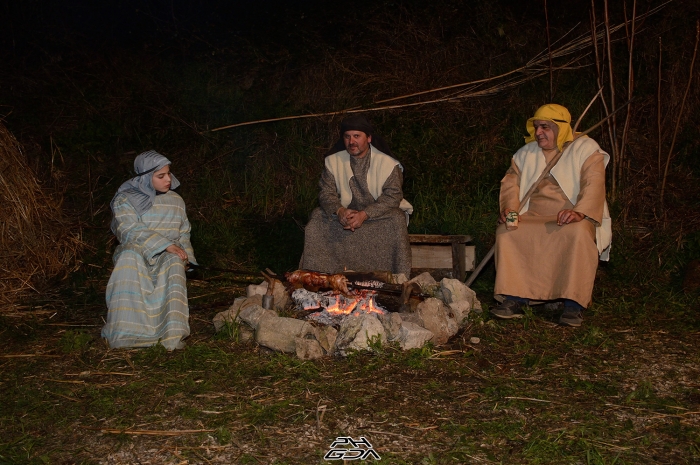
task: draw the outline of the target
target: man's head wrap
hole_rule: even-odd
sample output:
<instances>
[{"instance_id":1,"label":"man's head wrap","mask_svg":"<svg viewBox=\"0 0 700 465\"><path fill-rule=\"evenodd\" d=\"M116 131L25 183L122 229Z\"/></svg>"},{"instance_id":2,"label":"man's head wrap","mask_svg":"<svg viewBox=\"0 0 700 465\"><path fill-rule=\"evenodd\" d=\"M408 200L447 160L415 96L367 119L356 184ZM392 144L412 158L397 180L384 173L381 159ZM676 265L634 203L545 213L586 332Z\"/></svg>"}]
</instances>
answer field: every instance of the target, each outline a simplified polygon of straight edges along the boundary
<instances>
[{"instance_id":1,"label":"man's head wrap","mask_svg":"<svg viewBox=\"0 0 700 465\"><path fill-rule=\"evenodd\" d=\"M371 145L386 154L391 156L392 154L386 142L380 135L376 134L372 125L364 116L358 115L350 115L342 120L340 126L340 138L325 155L326 156L345 150L344 135L346 131L360 131L365 133L368 137L372 137Z\"/></svg>"},{"instance_id":2,"label":"man's head wrap","mask_svg":"<svg viewBox=\"0 0 700 465\"><path fill-rule=\"evenodd\" d=\"M340 127L340 132L341 138L346 131L356 130L355 131L363 131L367 136L372 136L374 132L374 129L371 124L364 116L358 115L350 115L342 120Z\"/></svg>"},{"instance_id":3,"label":"man's head wrap","mask_svg":"<svg viewBox=\"0 0 700 465\"><path fill-rule=\"evenodd\" d=\"M152 149L137 156L134 162L134 169L137 176L123 183L118 189L117 194L124 194L139 216L140 216L152 206L156 193L152 183L152 177L154 172L159 170L172 163L165 157ZM176 188L181 184L171 173L171 190Z\"/></svg>"},{"instance_id":4,"label":"man's head wrap","mask_svg":"<svg viewBox=\"0 0 700 465\"><path fill-rule=\"evenodd\" d=\"M535 113L535 115L527 120L526 126L529 136L525 137L525 143L536 141L535 134L534 121L549 121L554 123L558 126L557 147L561 152L565 143L573 140L573 132L571 126L571 116L568 110L563 106L556 104L547 104L540 107Z\"/></svg>"}]
</instances>

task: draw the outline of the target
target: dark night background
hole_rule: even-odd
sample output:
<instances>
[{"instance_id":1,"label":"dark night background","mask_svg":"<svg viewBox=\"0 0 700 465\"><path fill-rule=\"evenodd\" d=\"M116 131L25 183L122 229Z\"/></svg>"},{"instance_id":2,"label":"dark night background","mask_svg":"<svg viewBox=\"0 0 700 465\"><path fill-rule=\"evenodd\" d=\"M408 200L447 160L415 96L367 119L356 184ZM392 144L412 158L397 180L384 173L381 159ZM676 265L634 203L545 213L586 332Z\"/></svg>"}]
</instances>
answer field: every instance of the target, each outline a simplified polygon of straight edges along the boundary
<instances>
[{"instance_id":1,"label":"dark night background","mask_svg":"<svg viewBox=\"0 0 700 465\"><path fill-rule=\"evenodd\" d=\"M77 223L104 232L109 222L107 202L120 183L129 176L134 154L154 147L169 156L183 181L182 193L191 209L201 214L194 218L196 247L207 262L293 269L301 251L301 228L314 204L321 155L334 141L338 117L331 116L254 125L213 133L201 131L233 123L373 106L381 100L498 75L516 69L547 49L544 2L382 1L338 2L316 1L37 1L3 2L0 20L0 111L6 125L24 146L29 161L44 186L64 195L63 210ZM480 256L490 247L495 190L511 155L520 144L524 118L550 98L550 79L546 72L482 97L374 112L369 115L407 169L404 189L417 206L410 232L472 234ZM695 244L685 210L695 205L679 189L697 169L697 85L687 97L665 189L673 200L658 201L665 153L669 149L685 86L699 7L696 1L678 0L636 24L634 97L629 151L634 162L621 174L612 203L623 232L631 227L650 231L675 229L677 242ZM595 61L590 48L555 60L552 81L553 100L568 105L575 119L596 91ZM549 2L546 15L554 48L589 33L591 6L588 2ZM626 100L628 52L623 29L612 36L617 104ZM631 16L631 4L610 2L611 26ZM680 282L687 257L668 265L671 278ZM582 124L589 126L602 117L602 107L596 103ZM663 49L661 100L657 97L659 39ZM660 159L656 131L657 106L661 111L663 128ZM642 15L662 2L638 1L637 12ZM595 4L598 27L602 28L602 5ZM110 242L109 232L88 241ZM596 137L607 149L610 144L599 131ZM109 252L93 260L109 260ZM449 94L429 94L424 100ZM416 97L394 103L414 103Z\"/></svg>"},{"instance_id":2,"label":"dark night background","mask_svg":"<svg viewBox=\"0 0 700 465\"><path fill-rule=\"evenodd\" d=\"M294 268L301 246L300 228L314 203L320 156L335 138L336 116L242 127L216 133L200 133L206 129L246 121L375 106L376 101L498 75L518 68L546 49L547 24L555 48L588 32L591 7L588 2L548 2L546 23L543 2L441 0L381 2L271 1L171 1L39 2L2 2L0 22L0 111L7 126L24 146L30 164L46 187L63 194L65 213L97 230L108 225L107 202L121 181L129 176L133 154L154 147L170 156L184 181L182 190L189 207L197 210L195 243L206 261ZM482 218L493 213L494 193L511 153L519 146L523 119L550 97L547 73L483 97L375 112L370 115L406 167L405 193L418 203L411 233L471 233L481 255L491 245L490 224ZM676 195L687 173L698 170L693 114L697 109L697 86L688 97L668 179L670 200L657 202L660 179L655 138L658 41L663 40L662 153L668 149L687 76L699 4L691 1L674 1L638 25L635 49L635 98L629 151L635 158L614 196L612 209L637 227L654 229L660 219L668 226L668 208L686 208L688 197ZM567 105L576 116L596 91L594 61L590 49L581 51L567 69L552 72L553 100ZM627 48L623 32L616 33L613 44L618 105L625 99L627 79ZM631 6L610 2L611 25L619 23L631 14ZM601 106L596 104L583 123L589 125L601 117ZM648 0L637 3L641 15L662 3ZM689 231L680 213L671 222L678 231ZM222 239L222 220L238 238ZM677 281L686 260L670 265ZM694 243L695 239L678 232L681 241ZM597 22L602 20L602 5L596 5ZM110 241L109 234L89 240ZM553 65L563 66L566 56Z\"/></svg>"},{"instance_id":3,"label":"dark night background","mask_svg":"<svg viewBox=\"0 0 700 465\"><path fill-rule=\"evenodd\" d=\"M478 263L494 243L499 182L523 140L525 119L548 100L568 106L575 121L603 83L605 102L619 105L628 100L630 45L623 26L612 33L610 59L601 39L593 54L590 14L595 11L597 32L604 30L603 0L556 2L539 0L256 1L150 0L67 1L0 0L0 154L17 139L22 162L0 164L0 277L0 464L193 463L319 464L335 437L367 435L389 465L480 463L692 464L700 461L700 355L697 349L700 319L700 64L691 71L700 7L698 0L637 0L638 16L662 8L636 23L631 107L625 151L605 171L613 224L612 261L599 265L592 303L580 328L559 328L555 312L539 307L520 320L496 321L487 312L471 312L465 326L446 345L403 351L380 341L374 352L306 361L243 342L238 324L216 333L211 320L246 289L226 273L196 272L187 280L191 333L185 349L167 353L161 345L139 350L108 350L99 334L106 315L105 294L116 241L110 230L110 200L121 183L131 177L136 154L154 148L171 159L192 226L192 243L200 265L281 273L297 268L303 247L303 227L317 200L323 153L336 141L341 110L363 108L405 168L404 195L414 206L409 233L471 235ZM488 266L472 286L485 311L493 304L494 266ZM608 125L591 134L607 152L621 144L624 110L612 138ZM633 0L609 0L610 27L619 26L631 15ZM35 186L34 195L11 203L3 197L8 179L16 186ZM583 118L581 128L588 128L607 115L599 100ZM316 116L210 131L224 125L311 114ZM547 30L556 56L547 61ZM412 95L476 80L477 84Z\"/></svg>"}]
</instances>

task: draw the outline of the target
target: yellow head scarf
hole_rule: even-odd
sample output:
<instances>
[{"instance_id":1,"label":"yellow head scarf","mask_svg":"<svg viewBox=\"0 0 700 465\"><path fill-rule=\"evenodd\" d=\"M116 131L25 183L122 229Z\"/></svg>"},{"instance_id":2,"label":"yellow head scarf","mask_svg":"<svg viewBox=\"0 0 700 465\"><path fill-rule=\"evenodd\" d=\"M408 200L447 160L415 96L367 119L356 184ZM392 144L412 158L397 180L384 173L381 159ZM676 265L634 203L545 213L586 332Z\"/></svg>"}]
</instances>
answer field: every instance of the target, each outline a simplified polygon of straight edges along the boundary
<instances>
[{"instance_id":1,"label":"yellow head scarf","mask_svg":"<svg viewBox=\"0 0 700 465\"><path fill-rule=\"evenodd\" d=\"M568 110L563 106L556 104L547 104L540 107L535 113L535 115L527 120L526 126L529 136L525 137L525 142L527 143L535 141L535 130L533 122L537 120L542 121L550 121L556 123L559 129L557 140L557 147L561 152L565 143L573 140L573 132L571 126L571 116Z\"/></svg>"}]
</instances>

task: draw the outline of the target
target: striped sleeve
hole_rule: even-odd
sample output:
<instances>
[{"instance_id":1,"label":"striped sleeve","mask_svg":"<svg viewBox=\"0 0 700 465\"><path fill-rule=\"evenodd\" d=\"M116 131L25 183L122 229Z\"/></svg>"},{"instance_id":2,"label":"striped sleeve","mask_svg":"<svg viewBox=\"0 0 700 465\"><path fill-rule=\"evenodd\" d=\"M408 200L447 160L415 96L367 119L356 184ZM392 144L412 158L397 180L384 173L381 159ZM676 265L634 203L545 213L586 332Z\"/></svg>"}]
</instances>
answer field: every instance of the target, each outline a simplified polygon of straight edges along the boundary
<instances>
[{"instance_id":1,"label":"striped sleeve","mask_svg":"<svg viewBox=\"0 0 700 465\"><path fill-rule=\"evenodd\" d=\"M187 218L186 213L183 213L182 223L180 227L180 235L179 239L180 245L187 254L189 263L198 264L195 258L193 248L191 244L190 238L191 234L191 225Z\"/></svg>"},{"instance_id":2,"label":"striped sleeve","mask_svg":"<svg viewBox=\"0 0 700 465\"><path fill-rule=\"evenodd\" d=\"M148 228L139 218L135 210L125 196L121 196L113 201L113 217L111 228L120 244L132 246L140 252L146 262L153 265L155 261L155 256L164 251L172 242L160 234Z\"/></svg>"}]
</instances>

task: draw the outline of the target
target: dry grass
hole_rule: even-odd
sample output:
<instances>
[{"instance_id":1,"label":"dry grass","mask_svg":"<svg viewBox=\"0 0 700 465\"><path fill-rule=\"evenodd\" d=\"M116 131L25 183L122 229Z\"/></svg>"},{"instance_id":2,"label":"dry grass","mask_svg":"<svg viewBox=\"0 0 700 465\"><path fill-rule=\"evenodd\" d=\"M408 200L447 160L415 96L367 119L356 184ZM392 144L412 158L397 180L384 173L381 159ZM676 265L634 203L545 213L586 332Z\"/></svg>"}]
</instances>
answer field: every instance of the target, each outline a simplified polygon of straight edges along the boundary
<instances>
[{"instance_id":1,"label":"dry grass","mask_svg":"<svg viewBox=\"0 0 700 465\"><path fill-rule=\"evenodd\" d=\"M100 303L89 303L78 311L82 298L61 299L57 294L44 309L59 316L24 312L24 320L0 318L0 397L9 400L0 406L0 463L219 464L321 464L336 436L365 437L381 456L381 460L358 463L449 465L459 463L578 464L692 464L700 458L700 372L695 344L699 322L692 312L679 313L679 308L698 301L661 294L645 306L637 299L632 306L625 298L601 298L581 328L573 330L554 325L557 315L540 308L520 321L504 322L473 314L469 325L446 346L403 352L391 346L345 358L304 361L215 334L211 320L218 310L199 305L190 314L192 332L186 350L167 353L162 347L134 350L108 350L100 339ZM223 282L188 282L190 296L204 298Z\"/></svg>"},{"instance_id":2,"label":"dry grass","mask_svg":"<svg viewBox=\"0 0 700 465\"><path fill-rule=\"evenodd\" d=\"M72 230L62 214L60 197L44 190L28 165L21 146L15 137L0 123L0 206L0 303L5 304L0 308L6 309L29 291L35 291L50 279L64 275L75 266L79 251L84 247L79 233Z\"/></svg>"}]
</instances>

